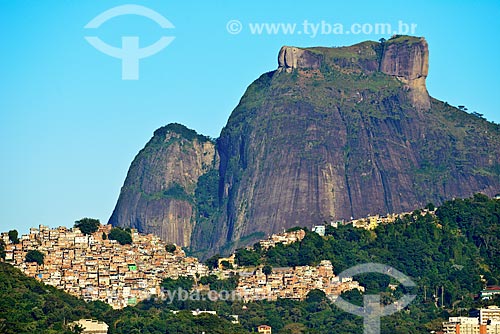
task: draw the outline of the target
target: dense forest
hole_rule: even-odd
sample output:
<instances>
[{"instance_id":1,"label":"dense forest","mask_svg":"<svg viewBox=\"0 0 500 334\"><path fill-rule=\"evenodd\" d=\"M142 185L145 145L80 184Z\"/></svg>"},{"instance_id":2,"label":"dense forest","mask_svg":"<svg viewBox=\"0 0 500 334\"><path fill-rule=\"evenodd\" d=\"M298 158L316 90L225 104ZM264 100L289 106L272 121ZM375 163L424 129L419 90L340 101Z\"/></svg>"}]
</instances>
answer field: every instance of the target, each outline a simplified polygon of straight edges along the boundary
<instances>
[{"instance_id":1,"label":"dense forest","mask_svg":"<svg viewBox=\"0 0 500 334\"><path fill-rule=\"evenodd\" d=\"M354 277L367 288L366 293L380 294L383 303L390 304L409 291L418 296L405 310L381 319L382 333L424 333L439 329L442 321L451 315L466 315L470 309L488 304L500 305L500 298L487 301L478 300L477 295L484 286L499 284L500 274L500 201L478 194L468 199L458 199L446 202L436 210L416 211L399 219L393 223L379 226L373 231L353 228L352 226L328 227L324 238L308 230L302 241L286 246L281 245L267 250L261 249L257 243L252 249L241 249L236 252L238 264L248 266L266 266L268 271L281 266L314 265L325 259L333 262L335 274L360 263L377 262L392 266L410 277L418 286L408 291L401 285L394 291L389 288L390 278L377 274L367 274ZM320 290L312 290L304 301L283 300L245 303L240 301L176 300L148 300L122 310L112 310L108 305L99 302L87 303L25 276L19 270L0 262L0 333L71 333L63 327L64 322L90 317L104 321L110 326L109 333L245 333L255 331L258 325L265 324L272 326L274 333L362 333L362 319L339 310ZM236 286L237 276L225 281L217 281L214 276L195 278L166 279L162 285L169 290L191 287L196 280L210 284L213 289L230 289ZM362 295L358 292L349 292L342 296L354 303L362 305ZM217 316L208 314L193 316L190 310L217 310ZM232 323L232 315L239 315L239 324ZM174 314L172 310L181 311Z\"/></svg>"},{"instance_id":2,"label":"dense forest","mask_svg":"<svg viewBox=\"0 0 500 334\"><path fill-rule=\"evenodd\" d=\"M0 333L11 334L29 333L62 334L73 333L64 327L65 323L83 318L99 318L102 313L111 310L110 306L102 302L87 303L53 287L46 285L26 276L19 270L6 263L0 262Z\"/></svg>"}]
</instances>

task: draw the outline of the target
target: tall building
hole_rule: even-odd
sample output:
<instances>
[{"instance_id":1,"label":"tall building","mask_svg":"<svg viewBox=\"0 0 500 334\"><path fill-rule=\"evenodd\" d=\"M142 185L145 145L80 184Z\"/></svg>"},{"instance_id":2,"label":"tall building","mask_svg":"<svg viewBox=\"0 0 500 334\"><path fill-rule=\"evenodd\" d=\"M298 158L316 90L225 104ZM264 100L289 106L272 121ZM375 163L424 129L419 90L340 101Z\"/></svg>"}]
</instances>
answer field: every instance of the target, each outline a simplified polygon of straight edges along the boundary
<instances>
[{"instance_id":1,"label":"tall building","mask_svg":"<svg viewBox=\"0 0 500 334\"><path fill-rule=\"evenodd\" d=\"M488 306L487 308L483 308L479 310L479 323L484 325L491 324L500 324L500 307L496 306Z\"/></svg>"},{"instance_id":2,"label":"tall building","mask_svg":"<svg viewBox=\"0 0 500 334\"><path fill-rule=\"evenodd\" d=\"M443 322L443 332L446 334L500 334L500 308L496 306L489 306L489 307L476 310L470 313L474 317L450 317L448 322Z\"/></svg>"}]
</instances>

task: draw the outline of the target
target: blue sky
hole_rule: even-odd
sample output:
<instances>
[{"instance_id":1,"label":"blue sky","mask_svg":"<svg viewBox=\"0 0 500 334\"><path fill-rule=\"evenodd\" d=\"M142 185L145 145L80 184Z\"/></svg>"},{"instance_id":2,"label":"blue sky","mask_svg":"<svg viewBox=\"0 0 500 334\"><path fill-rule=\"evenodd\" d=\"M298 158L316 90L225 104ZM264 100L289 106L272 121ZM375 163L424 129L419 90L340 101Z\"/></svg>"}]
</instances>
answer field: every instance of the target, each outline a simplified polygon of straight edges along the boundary
<instances>
[{"instance_id":1,"label":"blue sky","mask_svg":"<svg viewBox=\"0 0 500 334\"><path fill-rule=\"evenodd\" d=\"M124 1L0 0L0 157L0 232L15 228L25 234L29 227L41 224L52 226L71 226L75 220L85 217L99 218L105 224L111 214L132 159L150 138L155 129L171 122L179 122L206 135L217 137L247 86L261 74L277 68L277 55L281 45L310 46L344 46L367 40L389 38L391 34L351 33L352 24L390 23L396 29L399 21L417 24L414 35L426 37L430 50L430 70L427 82L430 95L454 105L465 105L472 111L483 113L487 119L500 123L500 112L497 99L500 85L500 2L496 1L311 1L305 2L279 1ZM176 37L174 41L161 52L139 61L140 80L121 80L121 60L110 57L93 48L83 37L96 35L110 45L121 47L121 36L139 36L141 48L152 44L164 35ZM93 31L83 27L104 10L126 4L142 5L152 9L168 19L176 28L164 30L147 18L135 15L115 17ZM297 24L294 33L259 34L251 32L250 23L282 23ZM342 24L348 33L307 35L302 28L305 20L313 24ZM229 34L227 24L231 19L241 22L241 33Z\"/></svg>"}]
</instances>

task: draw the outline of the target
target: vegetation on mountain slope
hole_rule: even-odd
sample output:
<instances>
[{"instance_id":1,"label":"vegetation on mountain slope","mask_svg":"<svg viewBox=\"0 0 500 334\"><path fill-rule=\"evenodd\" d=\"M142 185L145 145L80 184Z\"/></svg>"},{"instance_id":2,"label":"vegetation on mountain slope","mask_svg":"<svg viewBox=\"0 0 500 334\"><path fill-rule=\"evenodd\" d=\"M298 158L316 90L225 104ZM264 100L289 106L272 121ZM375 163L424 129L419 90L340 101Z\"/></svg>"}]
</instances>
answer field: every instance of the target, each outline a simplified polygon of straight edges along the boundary
<instances>
[{"instance_id":1,"label":"vegetation on mountain slope","mask_svg":"<svg viewBox=\"0 0 500 334\"><path fill-rule=\"evenodd\" d=\"M406 293L415 293L418 297L405 310L381 319L382 333L421 334L440 329L441 324L448 316L464 314L464 310L491 304L500 305L500 297L487 301L474 300L473 296L487 284L497 284L500 278L499 249L500 201L478 194L470 198L448 201L438 207L435 214L423 214L418 210L390 224L382 225L371 231L345 226L337 228L328 227L324 238L308 230L303 241L286 246L279 245L266 251L255 245L252 250L238 250L236 259L240 264L278 266L313 265L324 259L332 260L336 274L354 265L369 262L379 262L392 266L407 275L417 284L416 288L408 290L399 285L395 291L389 288L389 283L397 283L384 276L371 273L354 277L362 283L370 294L380 294L383 304L392 303ZM362 333L362 319L340 310L319 291L312 290L305 301L284 300L243 303L237 300L222 301L198 300L157 300L153 298L122 310L113 310L104 303L87 303L25 276L19 270L0 262L0 333L69 333L63 327L63 322L91 317L110 324L110 334L127 334L136 331L147 334L160 333L249 333L262 324L272 325L274 333ZM214 289L234 289L237 277L227 281L219 281L210 276L196 279ZM189 289L194 280L183 278L179 280L166 280L163 285L172 291L180 288ZM356 292L347 292L343 297L362 306L362 296ZM206 314L193 316L190 310L217 310L217 316ZM238 315L240 324L231 324L231 315ZM171 310L182 311L175 315Z\"/></svg>"},{"instance_id":2,"label":"vegetation on mountain slope","mask_svg":"<svg viewBox=\"0 0 500 334\"><path fill-rule=\"evenodd\" d=\"M0 262L0 333L7 334L31 334L35 333L46 334L61 334L72 333L63 324L83 318L99 318L103 312L111 310L110 306L101 302L87 303L64 292L43 284L32 278L25 276L22 272L8 264Z\"/></svg>"}]
</instances>

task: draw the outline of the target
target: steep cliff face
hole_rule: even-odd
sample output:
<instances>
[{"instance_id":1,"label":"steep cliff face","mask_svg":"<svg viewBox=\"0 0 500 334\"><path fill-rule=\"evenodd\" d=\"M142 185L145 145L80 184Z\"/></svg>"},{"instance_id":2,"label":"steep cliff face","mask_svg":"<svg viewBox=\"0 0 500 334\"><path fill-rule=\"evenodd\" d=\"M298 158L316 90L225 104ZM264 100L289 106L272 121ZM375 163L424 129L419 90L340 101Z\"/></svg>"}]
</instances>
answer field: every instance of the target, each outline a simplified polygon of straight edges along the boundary
<instances>
[{"instance_id":1,"label":"steep cliff face","mask_svg":"<svg viewBox=\"0 0 500 334\"><path fill-rule=\"evenodd\" d=\"M190 248L202 257L248 245L265 236L295 226L309 226L327 221L414 210L431 202L437 204L454 197L468 197L477 191L492 195L500 191L500 127L481 118L464 112L430 97L425 86L425 80L428 73L428 48L425 39L399 35L383 43L367 42L340 48L311 48L283 47L278 54L278 69L263 75L250 85L222 131L216 145L206 138L175 124L159 129L133 162L110 222L115 225L135 227L142 231L155 233L165 239Z\"/></svg>"},{"instance_id":2,"label":"steep cliff face","mask_svg":"<svg viewBox=\"0 0 500 334\"><path fill-rule=\"evenodd\" d=\"M404 36L391 39L383 44L368 42L341 48L308 48L282 47L278 57L278 70L263 75L250 86L231 116L218 141L220 159L220 192L221 214L211 226L210 235L198 231L191 242L195 249L229 250L249 244L265 235L298 225L303 226L339 219L412 210L430 202L439 203L448 198L469 196L475 192L483 192L491 195L500 188L500 132L497 126L429 97L425 85L428 68L428 48L424 39Z\"/></svg>"},{"instance_id":3,"label":"steep cliff face","mask_svg":"<svg viewBox=\"0 0 500 334\"><path fill-rule=\"evenodd\" d=\"M383 45L383 56L381 62L380 70L384 73L395 76L409 88L409 96L414 106L427 111L430 107L430 99L425 84L425 80L427 76L429 64L428 61L428 46L425 39L406 36L401 36L390 40Z\"/></svg>"},{"instance_id":4,"label":"steep cliff face","mask_svg":"<svg viewBox=\"0 0 500 334\"><path fill-rule=\"evenodd\" d=\"M154 136L140 152L133 161L124 184L122 188L118 202L109 222L116 226L137 228L140 232L156 234L165 240L181 246L189 246L192 232L195 224L195 205L194 194L197 182L200 176L217 167L215 145L209 138L199 135L179 124L171 124L155 131Z\"/></svg>"}]
</instances>

